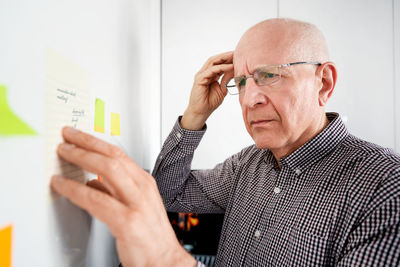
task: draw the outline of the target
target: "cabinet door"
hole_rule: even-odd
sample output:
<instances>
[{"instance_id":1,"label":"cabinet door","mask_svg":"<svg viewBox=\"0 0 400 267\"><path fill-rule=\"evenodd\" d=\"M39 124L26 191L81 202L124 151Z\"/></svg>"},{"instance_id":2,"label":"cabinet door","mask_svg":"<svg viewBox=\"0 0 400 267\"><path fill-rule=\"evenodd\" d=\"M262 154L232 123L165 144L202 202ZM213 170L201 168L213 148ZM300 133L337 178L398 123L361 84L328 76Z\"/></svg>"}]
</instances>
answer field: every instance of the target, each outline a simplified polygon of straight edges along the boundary
<instances>
[{"instance_id":1,"label":"cabinet door","mask_svg":"<svg viewBox=\"0 0 400 267\"><path fill-rule=\"evenodd\" d=\"M393 13L394 14L393 18L394 22L393 24L394 30L393 28L394 38L394 72L395 77L394 82L395 82L394 87L395 103L394 101L395 115L395 137L396 149L397 153L400 153L400 1L393 0L393 6L394 10Z\"/></svg>"}]
</instances>

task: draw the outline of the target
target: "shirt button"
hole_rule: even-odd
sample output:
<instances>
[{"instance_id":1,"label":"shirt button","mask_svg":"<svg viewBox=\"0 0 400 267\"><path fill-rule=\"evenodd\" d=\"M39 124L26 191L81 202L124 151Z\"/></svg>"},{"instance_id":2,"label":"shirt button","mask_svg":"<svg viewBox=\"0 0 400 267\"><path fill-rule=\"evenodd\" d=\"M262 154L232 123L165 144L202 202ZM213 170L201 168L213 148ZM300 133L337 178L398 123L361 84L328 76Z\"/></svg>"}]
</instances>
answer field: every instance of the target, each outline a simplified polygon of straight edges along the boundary
<instances>
[{"instance_id":1,"label":"shirt button","mask_svg":"<svg viewBox=\"0 0 400 267\"><path fill-rule=\"evenodd\" d=\"M257 230L254 232L254 236L257 238L260 237L261 233L259 230Z\"/></svg>"},{"instance_id":2,"label":"shirt button","mask_svg":"<svg viewBox=\"0 0 400 267\"><path fill-rule=\"evenodd\" d=\"M274 190L275 193L278 194L282 191L281 190L279 187L275 187Z\"/></svg>"},{"instance_id":3,"label":"shirt button","mask_svg":"<svg viewBox=\"0 0 400 267\"><path fill-rule=\"evenodd\" d=\"M164 157L161 155L160 154L159 159L162 159Z\"/></svg>"},{"instance_id":4,"label":"shirt button","mask_svg":"<svg viewBox=\"0 0 400 267\"><path fill-rule=\"evenodd\" d=\"M302 173L300 169L296 169L295 171L296 175L300 175Z\"/></svg>"},{"instance_id":5,"label":"shirt button","mask_svg":"<svg viewBox=\"0 0 400 267\"><path fill-rule=\"evenodd\" d=\"M182 134L178 132L176 135L177 138L180 139L182 135L180 135Z\"/></svg>"}]
</instances>

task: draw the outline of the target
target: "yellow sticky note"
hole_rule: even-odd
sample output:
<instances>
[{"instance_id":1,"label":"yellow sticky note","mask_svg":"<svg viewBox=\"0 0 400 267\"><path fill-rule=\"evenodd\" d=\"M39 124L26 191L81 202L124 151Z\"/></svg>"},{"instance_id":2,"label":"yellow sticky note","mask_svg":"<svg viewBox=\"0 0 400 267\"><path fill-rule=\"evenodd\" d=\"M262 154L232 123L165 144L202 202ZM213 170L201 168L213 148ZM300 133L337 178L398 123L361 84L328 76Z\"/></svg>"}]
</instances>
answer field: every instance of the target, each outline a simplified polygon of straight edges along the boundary
<instances>
[{"instance_id":1,"label":"yellow sticky note","mask_svg":"<svg viewBox=\"0 0 400 267\"><path fill-rule=\"evenodd\" d=\"M12 244L12 225L7 226L7 227L0 229L0 267L11 267Z\"/></svg>"},{"instance_id":2,"label":"yellow sticky note","mask_svg":"<svg viewBox=\"0 0 400 267\"><path fill-rule=\"evenodd\" d=\"M105 104L102 100L97 98L95 102L95 120L94 131L101 133L104 133L105 131Z\"/></svg>"},{"instance_id":3,"label":"yellow sticky note","mask_svg":"<svg viewBox=\"0 0 400 267\"><path fill-rule=\"evenodd\" d=\"M111 135L121 135L120 124L120 115L117 113L111 112Z\"/></svg>"},{"instance_id":4,"label":"yellow sticky note","mask_svg":"<svg viewBox=\"0 0 400 267\"><path fill-rule=\"evenodd\" d=\"M0 85L0 135L36 135L37 133L27 124L14 113L9 106L7 100L7 89L4 85Z\"/></svg>"}]
</instances>

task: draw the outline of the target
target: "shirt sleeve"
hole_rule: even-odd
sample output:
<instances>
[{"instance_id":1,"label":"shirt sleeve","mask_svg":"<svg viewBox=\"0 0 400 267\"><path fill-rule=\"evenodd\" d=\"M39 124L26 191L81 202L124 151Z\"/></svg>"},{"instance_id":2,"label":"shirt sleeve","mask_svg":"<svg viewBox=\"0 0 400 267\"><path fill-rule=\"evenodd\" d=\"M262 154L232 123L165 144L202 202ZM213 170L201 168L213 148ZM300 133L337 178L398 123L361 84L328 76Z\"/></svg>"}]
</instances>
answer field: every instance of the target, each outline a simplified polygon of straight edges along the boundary
<instances>
[{"instance_id":1,"label":"shirt sleeve","mask_svg":"<svg viewBox=\"0 0 400 267\"><path fill-rule=\"evenodd\" d=\"M369 202L365 214L361 219L359 224L354 228L349 237L344 256L338 264L338 266L400 266L400 173L400 168L393 172L381 183Z\"/></svg>"},{"instance_id":2,"label":"shirt sleeve","mask_svg":"<svg viewBox=\"0 0 400 267\"><path fill-rule=\"evenodd\" d=\"M153 173L165 205L168 211L175 212L219 213L224 213L228 202L230 192L233 186L236 167L239 161L239 153L229 158L212 169L204 170L191 170L191 164L194 152L201 140L206 130L206 125L201 131L194 131L183 129L180 125L181 116L175 124L172 131L167 138L157 159Z\"/></svg>"}]
</instances>

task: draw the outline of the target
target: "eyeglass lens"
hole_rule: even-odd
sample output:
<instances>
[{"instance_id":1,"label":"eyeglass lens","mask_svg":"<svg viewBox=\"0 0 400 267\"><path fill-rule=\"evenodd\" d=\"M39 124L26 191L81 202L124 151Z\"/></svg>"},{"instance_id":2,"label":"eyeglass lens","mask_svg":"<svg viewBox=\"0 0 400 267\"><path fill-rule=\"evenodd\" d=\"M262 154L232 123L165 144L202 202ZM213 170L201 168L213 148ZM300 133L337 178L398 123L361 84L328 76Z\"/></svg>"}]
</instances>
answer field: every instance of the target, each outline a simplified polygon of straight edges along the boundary
<instances>
[{"instance_id":1,"label":"eyeglass lens","mask_svg":"<svg viewBox=\"0 0 400 267\"><path fill-rule=\"evenodd\" d=\"M252 78L253 78L257 85L262 86L268 85L272 84L276 82L280 79L280 71L279 67L275 66L265 66L254 71L254 74L246 77L247 76L241 76L233 78L228 82L227 86L230 94L237 94L241 92L244 88L246 84L247 79Z\"/></svg>"}]
</instances>

